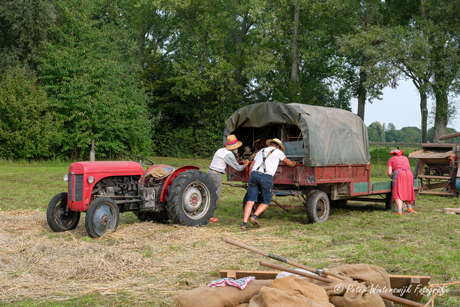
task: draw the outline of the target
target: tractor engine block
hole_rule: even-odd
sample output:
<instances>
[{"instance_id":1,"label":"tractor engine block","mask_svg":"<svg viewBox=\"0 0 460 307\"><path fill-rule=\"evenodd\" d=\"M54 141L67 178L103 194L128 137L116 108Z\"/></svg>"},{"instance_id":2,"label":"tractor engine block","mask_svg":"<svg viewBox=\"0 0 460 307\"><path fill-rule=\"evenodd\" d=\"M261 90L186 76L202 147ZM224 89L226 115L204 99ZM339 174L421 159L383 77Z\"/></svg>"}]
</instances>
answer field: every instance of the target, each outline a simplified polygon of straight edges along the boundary
<instances>
[{"instance_id":1,"label":"tractor engine block","mask_svg":"<svg viewBox=\"0 0 460 307\"><path fill-rule=\"evenodd\" d=\"M101 179L95 186L93 191L93 195L96 194L99 196L105 196L109 197L120 196L130 197L129 196L135 197L138 196L139 180L140 176L126 176L124 177L109 177Z\"/></svg>"}]
</instances>

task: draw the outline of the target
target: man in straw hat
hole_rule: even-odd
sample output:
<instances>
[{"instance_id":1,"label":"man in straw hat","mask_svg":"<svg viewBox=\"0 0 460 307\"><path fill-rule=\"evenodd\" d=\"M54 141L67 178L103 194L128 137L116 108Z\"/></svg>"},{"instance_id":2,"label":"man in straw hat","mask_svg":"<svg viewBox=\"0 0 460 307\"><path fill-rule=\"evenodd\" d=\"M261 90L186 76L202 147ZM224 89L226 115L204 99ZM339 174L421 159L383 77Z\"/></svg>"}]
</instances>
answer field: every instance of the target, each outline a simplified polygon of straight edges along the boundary
<instances>
[{"instance_id":1,"label":"man in straw hat","mask_svg":"<svg viewBox=\"0 0 460 307\"><path fill-rule=\"evenodd\" d=\"M268 139L266 143L269 147L264 148L258 152L255 158L248 187L247 200L244 210L243 224L239 227L243 230L246 230L248 219L256 227L260 227L257 217L268 208L271 201L273 190L273 177L275 174L280 161L289 166L294 167L297 163L288 159L284 153L285 148L280 140L276 138L272 139ZM259 196L260 191L260 195L261 205L259 205L254 214L251 215L253 207Z\"/></svg>"},{"instance_id":2,"label":"man in straw hat","mask_svg":"<svg viewBox=\"0 0 460 307\"><path fill-rule=\"evenodd\" d=\"M249 160L244 160L242 166L238 163L235 156L238 152L238 148L242 146L242 142L238 141L235 135L229 135L227 138L226 146L216 151L214 155L213 159L209 167L208 175L210 176L213 182L216 187L216 193L219 200L220 197L223 173L225 173L228 165L238 171L242 171L246 168L249 163Z\"/></svg>"}]
</instances>

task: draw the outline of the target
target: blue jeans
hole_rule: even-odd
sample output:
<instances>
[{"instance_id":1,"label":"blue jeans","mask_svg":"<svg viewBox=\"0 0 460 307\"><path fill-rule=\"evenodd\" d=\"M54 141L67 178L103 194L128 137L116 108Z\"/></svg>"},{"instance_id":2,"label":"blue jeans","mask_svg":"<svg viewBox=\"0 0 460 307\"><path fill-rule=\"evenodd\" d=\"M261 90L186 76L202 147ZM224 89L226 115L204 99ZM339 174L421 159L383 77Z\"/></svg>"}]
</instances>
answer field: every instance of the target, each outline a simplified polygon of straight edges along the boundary
<instances>
[{"instance_id":1,"label":"blue jeans","mask_svg":"<svg viewBox=\"0 0 460 307\"><path fill-rule=\"evenodd\" d=\"M273 188L273 177L268 174L264 174L256 171L252 171L248 187L248 194L247 201L257 202L260 198L261 203L267 205L271 203ZM258 196L260 191L260 197Z\"/></svg>"}]
</instances>

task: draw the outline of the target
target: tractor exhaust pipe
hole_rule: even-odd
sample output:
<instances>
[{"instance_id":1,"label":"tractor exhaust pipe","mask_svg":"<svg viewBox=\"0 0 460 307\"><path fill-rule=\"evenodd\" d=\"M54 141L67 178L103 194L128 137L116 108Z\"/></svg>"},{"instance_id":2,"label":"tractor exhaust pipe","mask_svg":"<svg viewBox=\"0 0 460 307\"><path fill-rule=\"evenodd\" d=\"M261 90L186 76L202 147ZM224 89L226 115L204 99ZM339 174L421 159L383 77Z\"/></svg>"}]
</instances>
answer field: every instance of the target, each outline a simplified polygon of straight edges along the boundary
<instances>
[{"instance_id":1,"label":"tractor exhaust pipe","mask_svg":"<svg viewBox=\"0 0 460 307\"><path fill-rule=\"evenodd\" d=\"M90 162L94 162L95 160L95 152L94 148L95 146L95 142L93 139L92 142L90 154Z\"/></svg>"}]
</instances>

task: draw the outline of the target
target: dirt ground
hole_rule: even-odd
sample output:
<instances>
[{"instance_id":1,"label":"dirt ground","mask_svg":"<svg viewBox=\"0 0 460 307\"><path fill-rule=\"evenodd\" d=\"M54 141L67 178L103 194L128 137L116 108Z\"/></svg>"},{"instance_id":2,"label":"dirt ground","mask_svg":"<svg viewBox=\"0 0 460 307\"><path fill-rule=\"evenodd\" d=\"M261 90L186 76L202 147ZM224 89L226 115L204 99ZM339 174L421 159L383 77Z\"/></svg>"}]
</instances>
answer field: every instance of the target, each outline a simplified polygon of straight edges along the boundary
<instances>
[{"instance_id":1,"label":"dirt ground","mask_svg":"<svg viewBox=\"0 0 460 307\"><path fill-rule=\"evenodd\" d=\"M218 272L222 269L237 269L243 258L254 259L244 262L247 269L247 263L254 263L254 269L260 269L257 263L259 259L250 252L231 246L223 241L226 236L238 240L234 233L226 231L224 227L211 224L206 227L185 227L169 224L139 223L121 223L117 231L95 240L88 237L84 225L84 214L76 230L63 233L54 233L48 228L44 211L0 211L0 301L11 302L26 299L43 300L57 300L95 293L106 295L116 294L120 292L133 293L134 300L147 301L154 297L160 298L165 302L172 302L172 296L189 289L205 285L213 279L218 279ZM279 244L280 239L265 234L259 242L275 241ZM287 239L283 244L290 244Z\"/></svg>"}]
</instances>

